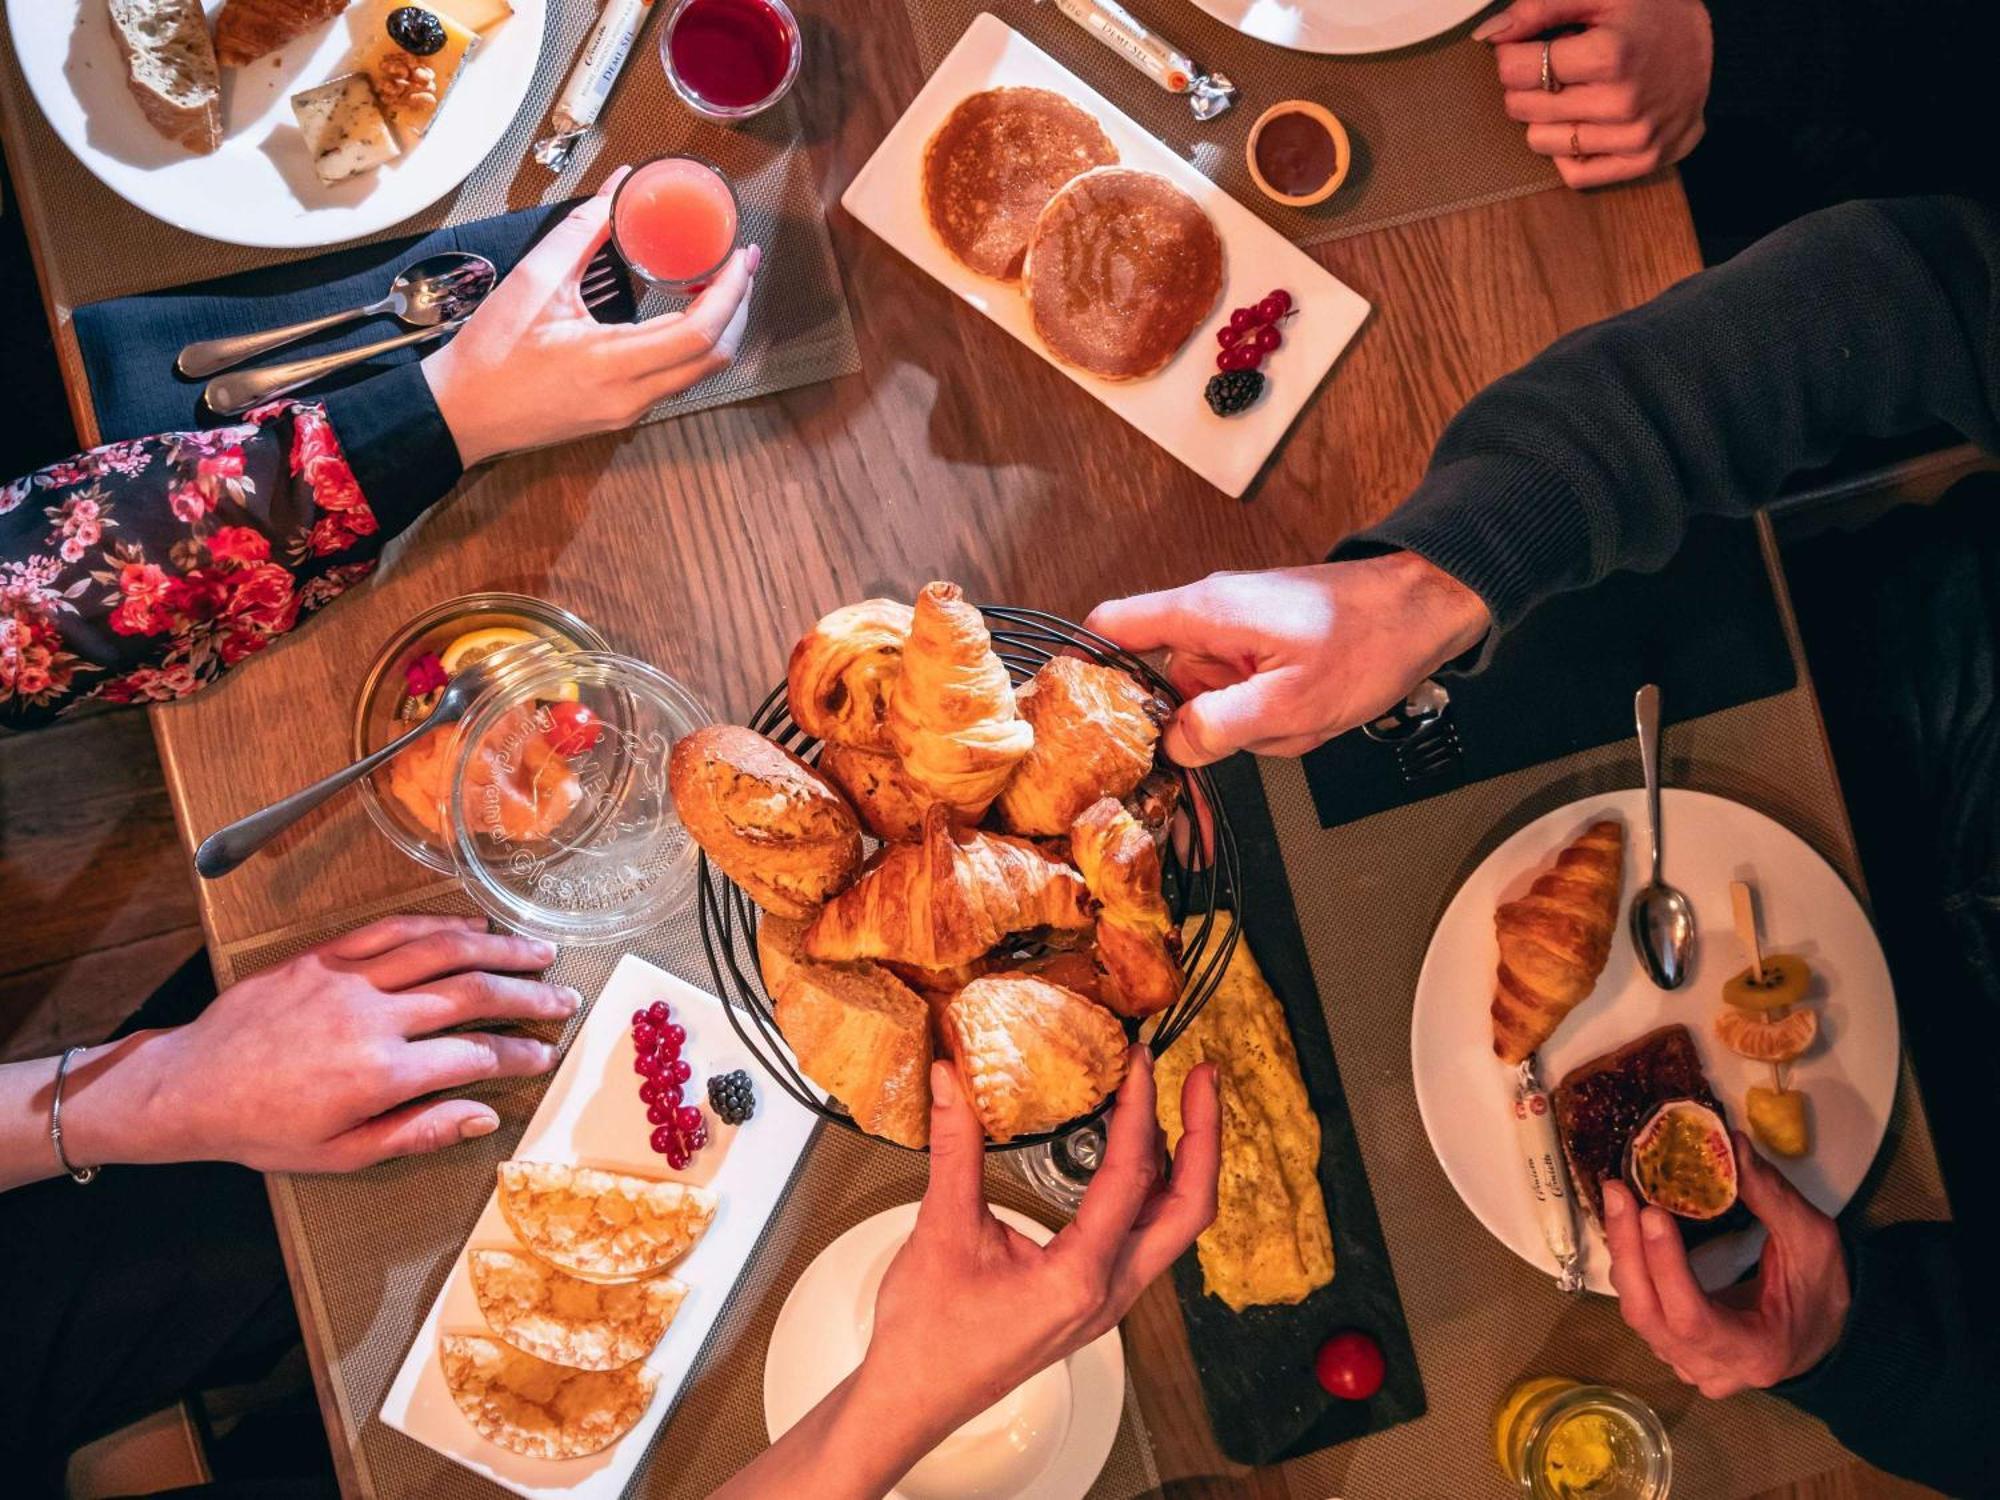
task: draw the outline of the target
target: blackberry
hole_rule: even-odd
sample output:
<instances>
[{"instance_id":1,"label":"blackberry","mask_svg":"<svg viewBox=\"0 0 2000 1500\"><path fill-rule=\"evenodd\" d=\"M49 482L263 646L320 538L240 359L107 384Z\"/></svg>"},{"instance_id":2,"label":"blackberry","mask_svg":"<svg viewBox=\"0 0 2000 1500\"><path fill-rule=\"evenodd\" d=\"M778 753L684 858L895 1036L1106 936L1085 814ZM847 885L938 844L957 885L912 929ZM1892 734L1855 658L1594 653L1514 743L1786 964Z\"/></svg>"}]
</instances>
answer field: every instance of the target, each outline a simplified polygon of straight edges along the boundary
<instances>
[{"instance_id":1,"label":"blackberry","mask_svg":"<svg viewBox=\"0 0 2000 1500\"><path fill-rule=\"evenodd\" d=\"M738 1070L710 1078L707 1085L709 1101L717 1116L724 1123L737 1126L747 1122L755 1112L755 1100L751 1080L746 1071Z\"/></svg>"},{"instance_id":2,"label":"blackberry","mask_svg":"<svg viewBox=\"0 0 2000 1500\"><path fill-rule=\"evenodd\" d=\"M1253 369L1241 369L1217 374L1209 380L1205 389L1205 397L1210 408L1219 416L1230 416L1240 413L1252 404L1264 390L1265 378L1260 371Z\"/></svg>"},{"instance_id":3,"label":"blackberry","mask_svg":"<svg viewBox=\"0 0 2000 1500\"><path fill-rule=\"evenodd\" d=\"M443 25L435 13L417 6L403 6L391 11L386 20L386 29L392 40L405 51L419 57L433 56L445 46L447 38Z\"/></svg>"}]
</instances>

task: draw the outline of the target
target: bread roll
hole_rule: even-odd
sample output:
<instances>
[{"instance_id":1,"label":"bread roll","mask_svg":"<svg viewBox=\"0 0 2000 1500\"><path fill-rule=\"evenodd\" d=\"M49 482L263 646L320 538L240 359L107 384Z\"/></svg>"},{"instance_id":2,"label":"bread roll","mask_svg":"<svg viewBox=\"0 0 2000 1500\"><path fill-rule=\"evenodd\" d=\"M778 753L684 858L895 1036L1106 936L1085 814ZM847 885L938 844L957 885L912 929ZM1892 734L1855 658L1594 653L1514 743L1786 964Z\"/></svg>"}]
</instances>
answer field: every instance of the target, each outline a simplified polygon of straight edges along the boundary
<instances>
[{"instance_id":1,"label":"bread roll","mask_svg":"<svg viewBox=\"0 0 2000 1500\"><path fill-rule=\"evenodd\" d=\"M723 872L768 912L800 918L812 916L829 896L849 885L861 866L862 852L859 822L843 797L804 762L763 736L742 726L710 724L679 740L670 752L669 781L678 812L690 835Z\"/></svg>"}]
</instances>

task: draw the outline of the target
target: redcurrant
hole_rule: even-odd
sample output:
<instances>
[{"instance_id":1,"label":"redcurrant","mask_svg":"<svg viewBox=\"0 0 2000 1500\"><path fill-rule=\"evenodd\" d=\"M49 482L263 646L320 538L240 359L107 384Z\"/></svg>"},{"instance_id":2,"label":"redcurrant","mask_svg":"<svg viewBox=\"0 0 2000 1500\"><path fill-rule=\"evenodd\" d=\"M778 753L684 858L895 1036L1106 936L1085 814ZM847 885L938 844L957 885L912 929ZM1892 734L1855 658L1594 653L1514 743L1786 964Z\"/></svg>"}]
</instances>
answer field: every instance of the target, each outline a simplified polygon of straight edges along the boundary
<instances>
[{"instance_id":1,"label":"redcurrant","mask_svg":"<svg viewBox=\"0 0 2000 1500\"><path fill-rule=\"evenodd\" d=\"M677 1116L674 1108L655 1102L650 1104L647 1110L647 1118L649 1123L656 1126L662 1126L672 1124Z\"/></svg>"},{"instance_id":2,"label":"redcurrant","mask_svg":"<svg viewBox=\"0 0 2000 1500\"><path fill-rule=\"evenodd\" d=\"M671 1154L679 1145L675 1134L670 1127L662 1126L651 1132L650 1143L654 1151L668 1154L671 1160Z\"/></svg>"},{"instance_id":3,"label":"redcurrant","mask_svg":"<svg viewBox=\"0 0 2000 1500\"><path fill-rule=\"evenodd\" d=\"M661 1070L659 1076L667 1077L674 1084L685 1084L691 1076L691 1068L685 1060L677 1059L662 1061L658 1064Z\"/></svg>"},{"instance_id":4,"label":"redcurrant","mask_svg":"<svg viewBox=\"0 0 2000 1500\"><path fill-rule=\"evenodd\" d=\"M1238 343L1244 337L1244 330L1232 324L1224 325L1217 330L1217 341L1222 348L1227 349Z\"/></svg>"},{"instance_id":5,"label":"redcurrant","mask_svg":"<svg viewBox=\"0 0 2000 1500\"><path fill-rule=\"evenodd\" d=\"M1258 325L1258 319L1255 311L1250 308L1238 308L1232 312L1230 319L1230 325L1240 331L1246 331Z\"/></svg>"},{"instance_id":6,"label":"redcurrant","mask_svg":"<svg viewBox=\"0 0 2000 1500\"><path fill-rule=\"evenodd\" d=\"M671 1013L668 1005L662 1001L654 1001L647 1009L646 1015L655 1025L664 1024L669 1018Z\"/></svg>"},{"instance_id":7,"label":"redcurrant","mask_svg":"<svg viewBox=\"0 0 2000 1500\"><path fill-rule=\"evenodd\" d=\"M663 1065L656 1056L649 1054L641 1054L634 1059L634 1072L648 1078L658 1077Z\"/></svg>"},{"instance_id":8,"label":"redcurrant","mask_svg":"<svg viewBox=\"0 0 2000 1500\"><path fill-rule=\"evenodd\" d=\"M1282 342L1282 336L1275 326L1267 325L1257 330L1254 336L1254 342L1259 351L1267 354L1278 349Z\"/></svg>"},{"instance_id":9,"label":"redcurrant","mask_svg":"<svg viewBox=\"0 0 2000 1500\"><path fill-rule=\"evenodd\" d=\"M1217 358L1217 367L1224 371L1234 371L1254 369L1261 363L1262 353L1252 340L1222 351Z\"/></svg>"}]
</instances>

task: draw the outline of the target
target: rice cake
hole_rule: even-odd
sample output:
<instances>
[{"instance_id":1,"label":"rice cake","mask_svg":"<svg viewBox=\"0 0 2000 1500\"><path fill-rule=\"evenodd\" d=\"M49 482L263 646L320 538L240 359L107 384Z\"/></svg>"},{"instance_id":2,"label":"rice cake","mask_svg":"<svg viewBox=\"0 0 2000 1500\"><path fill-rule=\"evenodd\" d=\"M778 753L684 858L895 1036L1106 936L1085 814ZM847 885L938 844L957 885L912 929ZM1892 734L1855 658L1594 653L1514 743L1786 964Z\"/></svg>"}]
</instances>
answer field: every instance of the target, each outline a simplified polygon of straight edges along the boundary
<instances>
[{"instance_id":1,"label":"rice cake","mask_svg":"<svg viewBox=\"0 0 2000 1500\"><path fill-rule=\"evenodd\" d=\"M631 1431L649 1407L658 1383L657 1374L639 1363L611 1371L579 1371L539 1360L488 1337L446 1334L440 1338L440 1360L446 1384L460 1410L484 1438L511 1452L538 1459L572 1459L598 1452Z\"/></svg>"},{"instance_id":2,"label":"rice cake","mask_svg":"<svg viewBox=\"0 0 2000 1500\"><path fill-rule=\"evenodd\" d=\"M974 272L1007 282L1020 278L1025 250L1038 218L1055 193L1079 173L1120 160L1118 152L1094 117L1053 91L1029 87L1004 87L973 94L961 102L931 136L924 153L922 191L926 217L950 253Z\"/></svg>"},{"instance_id":3,"label":"rice cake","mask_svg":"<svg viewBox=\"0 0 2000 1500\"><path fill-rule=\"evenodd\" d=\"M518 1350L541 1360L579 1370L610 1370L646 1357L661 1340L688 1288L665 1273L633 1282L601 1283L572 1276L529 1255L503 1250L473 1250L468 1253L470 1277L482 1316L495 1334Z\"/></svg>"},{"instance_id":4,"label":"rice cake","mask_svg":"<svg viewBox=\"0 0 2000 1500\"><path fill-rule=\"evenodd\" d=\"M1223 286L1223 243L1211 219L1191 195L1161 175L1108 165L1074 178L1051 198L1036 223L1023 268L1023 286L1033 327L1054 358L1109 380L1131 380L1153 375L1166 365L1210 315Z\"/></svg>"}]
</instances>

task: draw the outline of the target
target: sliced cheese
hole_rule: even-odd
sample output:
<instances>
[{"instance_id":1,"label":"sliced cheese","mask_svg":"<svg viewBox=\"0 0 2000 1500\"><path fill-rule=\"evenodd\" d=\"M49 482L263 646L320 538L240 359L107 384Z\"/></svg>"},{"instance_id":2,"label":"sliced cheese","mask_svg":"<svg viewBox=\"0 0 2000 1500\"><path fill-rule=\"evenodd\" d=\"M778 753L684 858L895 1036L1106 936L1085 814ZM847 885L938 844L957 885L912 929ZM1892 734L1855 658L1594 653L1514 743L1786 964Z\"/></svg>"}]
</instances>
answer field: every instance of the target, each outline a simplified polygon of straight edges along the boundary
<instances>
[{"instance_id":1,"label":"sliced cheese","mask_svg":"<svg viewBox=\"0 0 2000 1500\"><path fill-rule=\"evenodd\" d=\"M402 154L367 77L359 72L346 74L292 96L291 103L316 171L323 182L332 184L373 169Z\"/></svg>"},{"instance_id":2,"label":"sliced cheese","mask_svg":"<svg viewBox=\"0 0 2000 1500\"><path fill-rule=\"evenodd\" d=\"M406 149L414 145L428 130L469 54L480 43L476 33L440 10L433 10L446 34L445 45L432 55L420 56L408 52L389 35L385 24L390 7L381 10L380 23L370 28L355 57L355 66L369 76L384 111ZM410 80L423 78L427 69L431 87L413 87Z\"/></svg>"},{"instance_id":3,"label":"sliced cheese","mask_svg":"<svg viewBox=\"0 0 2000 1500\"><path fill-rule=\"evenodd\" d=\"M442 18L453 20L471 31L484 32L513 14L509 0L435 0L429 7Z\"/></svg>"}]
</instances>

